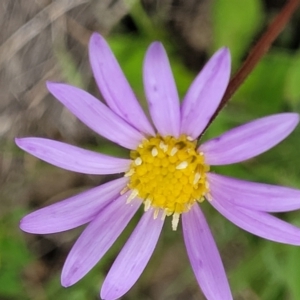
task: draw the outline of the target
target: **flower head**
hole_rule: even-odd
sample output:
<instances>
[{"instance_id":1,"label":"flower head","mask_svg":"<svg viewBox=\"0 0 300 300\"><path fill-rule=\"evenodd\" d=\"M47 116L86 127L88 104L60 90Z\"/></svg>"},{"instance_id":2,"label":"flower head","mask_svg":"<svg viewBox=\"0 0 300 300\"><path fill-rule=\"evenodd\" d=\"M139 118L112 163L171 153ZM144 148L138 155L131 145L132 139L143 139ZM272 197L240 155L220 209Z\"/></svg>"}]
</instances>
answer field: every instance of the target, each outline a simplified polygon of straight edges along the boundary
<instances>
[{"instance_id":1,"label":"flower head","mask_svg":"<svg viewBox=\"0 0 300 300\"><path fill-rule=\"evenodd\" d=\"M96 81L107 105L80 89L66 84L47 82L47 88L56 98L84 123L100 135L130 150L130 158L126 159L109 156L86 150L60 142L39 138L21 138L15 140L18 146L29 153L49 163L68 170L89 174L106 174L125 173L122 177L27 215L21 220L20 228L26 232L44 234L64 231L84 224L89 223L69 253L62 272L62 285L69 286L81 279L102 257L118 237L142 204L145 212L132 234L113 264L102 286L101 297L108 300L117 299L127 292L140 276L153 252L165 220L170 216L174 231L182 218L183 233L188 255L195 275L207 299L228 300L232 297L218 250L199 204L206 199L217 210L236 225L256 235L278 242L300 245L300 230L268 213L300 209L300 191L290 188L249 182L215 174L210 171L210 166L236 163L253 157L271 148L289 135L300 121L297 113L284 113L261 118L231 130L198 146L198 140L218 106L228 84L230 73L230 55L228 49L222 48L213 56L193 82L181 104L178 95L166 52L160 43L154 42L147 51L144 64L144 86L153 125L148 121L109 47L102 37L96 33L91 36L89 49L90 61Z\"/></svg>"}]
</instances>

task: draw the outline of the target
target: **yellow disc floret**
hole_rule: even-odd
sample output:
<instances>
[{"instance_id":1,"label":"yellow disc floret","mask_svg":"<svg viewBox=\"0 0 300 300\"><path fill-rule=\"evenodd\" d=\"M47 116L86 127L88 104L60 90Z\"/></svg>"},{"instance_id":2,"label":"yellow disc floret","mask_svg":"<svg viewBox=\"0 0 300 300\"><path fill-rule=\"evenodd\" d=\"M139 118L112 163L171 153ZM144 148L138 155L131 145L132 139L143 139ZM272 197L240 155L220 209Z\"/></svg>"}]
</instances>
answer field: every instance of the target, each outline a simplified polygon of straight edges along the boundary
<instances>
[{"instance_id":1,"label":"yellow disc floret","mask_svg":"<svg viewBox=\"0 0 300 300\"><path fill-rule=\"evenodd\" d=\"M206 173L210 167L204 163L204 154L196 152L196 141L192 141L187 136L183 135L178 138L168 136L164 137L158 136L149 138L141 143L136 150L130 152L131 157L133 161L129 170L125 175L129 177L128 187L133 191L128 200L138 197L143 199L146 212L150 207L154 207L154 217L157 217L160 210L162 210L162 217L173 215L172 226L174 230L176 230L181 213L187 212L196 201L201 202L204 200L204 196L209 193L209 187L206 178Z\"/></svg>"}]
</instances>

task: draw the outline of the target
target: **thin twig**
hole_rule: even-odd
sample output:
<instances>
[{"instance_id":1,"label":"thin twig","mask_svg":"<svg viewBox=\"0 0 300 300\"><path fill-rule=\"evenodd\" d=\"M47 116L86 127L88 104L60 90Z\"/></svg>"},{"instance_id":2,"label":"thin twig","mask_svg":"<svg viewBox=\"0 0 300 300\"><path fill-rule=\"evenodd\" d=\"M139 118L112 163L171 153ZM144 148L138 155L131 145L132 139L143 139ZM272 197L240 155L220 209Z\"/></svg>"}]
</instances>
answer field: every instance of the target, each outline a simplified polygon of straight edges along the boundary
<instances>
[{"instance_id":1,"label":"thin twig","mask_svg":"<svg viewBox=\"0 0 300 300\"><path fill-rule=\"evenodd\" d=\"M292 15L296 10L299 6L300 2L299 0L289 0L278 15L275 18L268 28L267 30L252 49L244 62L241 67L233 77L230 81L225 93L215 113L211 118L206 128L211 124L218 114L227 103L239 87L244 81L271 46L273 42L284 28L289 21Z\"/></svg>"}]
</instances>

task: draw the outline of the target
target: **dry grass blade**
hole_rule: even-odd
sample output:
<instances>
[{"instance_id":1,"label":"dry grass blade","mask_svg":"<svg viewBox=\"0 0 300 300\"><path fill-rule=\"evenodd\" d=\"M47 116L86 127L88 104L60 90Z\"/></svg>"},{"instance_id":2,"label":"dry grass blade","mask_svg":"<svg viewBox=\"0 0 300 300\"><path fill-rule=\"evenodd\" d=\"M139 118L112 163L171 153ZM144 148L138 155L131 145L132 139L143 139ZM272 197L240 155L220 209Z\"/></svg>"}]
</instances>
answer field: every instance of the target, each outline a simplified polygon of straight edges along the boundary
<instances>
[{"instance_id":1,"label":"dry grass blade","mask_svg":"<svg viewBox=\"0 0 300 300\"><path fill-rule=\"evenodd\" d=\"M44 29L55 20L73 8L82 4L89 2L89 0L57 0L49 5L41 11L33 18L28 22L21 27L0 46L0 70L4 63L8 61L25 45L33 38L36 36Z\"/></svg>"}]
</instances>

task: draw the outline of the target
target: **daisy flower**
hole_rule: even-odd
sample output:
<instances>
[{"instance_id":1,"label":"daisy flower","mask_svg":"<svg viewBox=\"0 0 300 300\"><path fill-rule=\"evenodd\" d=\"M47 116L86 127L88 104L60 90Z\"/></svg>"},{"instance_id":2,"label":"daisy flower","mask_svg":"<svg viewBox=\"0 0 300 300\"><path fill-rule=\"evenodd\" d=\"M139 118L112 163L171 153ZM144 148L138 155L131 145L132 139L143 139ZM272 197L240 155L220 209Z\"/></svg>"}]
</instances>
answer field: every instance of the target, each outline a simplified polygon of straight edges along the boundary
<instances>
[{"instance_id":1,"label":"daisy flower","mask_svg":"<svg viewBox=\"0 0 300 300\"><path fill-rule=\"evenodd\" d=\"M126 159L114 157L83 149L57 141L41 138L19 138L15 141L20 148L44 161L67 170L89 174L112 174L123 173L122 177L29 214L22 219L20 225L21 229L29 233L46 234L68 230L88 223L67 257L62 273L61 282L66 287L75 283L89 272L113 244L142 204L145 212L106 276L101 291L101 299L111 300L119 298L129 290L141 275L153 252L166 218L171 221L173 230L177 229L180 219L187 252L196 278L207 299L220 300L233 299L219 253L208 225L199 204L205 200L230 221L243 229L266 239L287 244L300 245L300 229L271 215L272 212L283 212L300 209L300 191L290 188L245 181L228 177L210 172L210 166L232 164L249 159L271 148L289 135L300 121L297 113L282 113L261 118L235 128L198 146L198 138L203 132L219 104L228 84L230 75L230 53L226 47L217 51L194 80L181 104L166 53L161 43L155 42L148 48L144 62L143 73L145 92L153 125L146 117L107 43L99 34L94 33L90 39L89 50L90 61L94 76L105 101L106 105L85 91L67 84L48 82L47 86L51 94L55 97L78 118L95 132L121 146L130 149L130 158Z\"/></svg>"}]
</instances>

